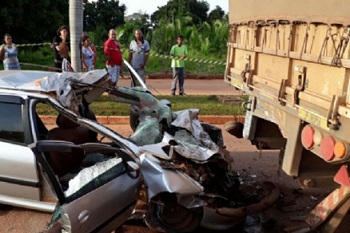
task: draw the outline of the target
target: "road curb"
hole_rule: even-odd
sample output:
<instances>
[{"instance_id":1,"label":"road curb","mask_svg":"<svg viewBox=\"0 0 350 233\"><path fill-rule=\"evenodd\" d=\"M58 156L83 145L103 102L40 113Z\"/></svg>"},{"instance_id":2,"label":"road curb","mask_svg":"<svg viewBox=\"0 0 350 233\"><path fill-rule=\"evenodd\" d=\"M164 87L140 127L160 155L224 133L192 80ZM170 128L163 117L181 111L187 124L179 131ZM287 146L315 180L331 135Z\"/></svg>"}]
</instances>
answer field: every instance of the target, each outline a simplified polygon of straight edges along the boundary
<instances>
[{"instance_id":1,"label":"road curb","mask_svg":"<svg viewBox=\"0 0 350 233\"><path fill-rule=\"evenodd\" d=\"M199 121L204 122L211 124L225 124L226 122L233 121L244 122L244 116L217 116L209 115L199 115L198 117ZM114 125L125 124L129 124L129 116L96 116L98 122L105 125ZM56 116L46 116L42 115L40 117L44 123L45 124L55 124L56 120Z\"/></svg>"},{"instance_id":2,"label":"road curb","mask_svg":"<svg viewBox=\"0 0 350 233\"><path fill-rule=\"evenodd\" d=\"M213 79L224 80L224 74L191 74L187 73L186 75L186 79L195 79L200 80L205 79L203 80L209 79ZM146 79L173 79L172 74L171 72L157 73L158 72L146 75ZM129 76L128 78L130 78Z\"/></svg>"}]
</instances>

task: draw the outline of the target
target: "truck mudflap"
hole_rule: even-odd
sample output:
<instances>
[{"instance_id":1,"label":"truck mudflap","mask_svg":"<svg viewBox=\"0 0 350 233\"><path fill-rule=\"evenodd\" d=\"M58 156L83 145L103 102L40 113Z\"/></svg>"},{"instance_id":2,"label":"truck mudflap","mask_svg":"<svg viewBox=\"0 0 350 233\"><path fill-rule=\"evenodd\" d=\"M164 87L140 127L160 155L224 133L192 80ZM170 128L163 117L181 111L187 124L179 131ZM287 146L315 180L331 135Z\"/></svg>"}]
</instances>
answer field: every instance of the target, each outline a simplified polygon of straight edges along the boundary
<instances>
[{"instance_id":1,"label":"truck mudflap","mask_svg":"<svg viewBox=\"0 0 350 233\"><path fill-rule=\"evenodd\" d=\"M334 181L340 185L340 187L334 190L313 209L310 212L306 218L305 221L299 224L294 224L285 228L284 231L290 233L294 233L311 232L315 230L322 230L319 232L325 232L329 233L336 232L340 228L343 221L347 214L350 209L350 180L348 172L346 166L342 166L334 177Z\"/></svg>"}]
</instances>

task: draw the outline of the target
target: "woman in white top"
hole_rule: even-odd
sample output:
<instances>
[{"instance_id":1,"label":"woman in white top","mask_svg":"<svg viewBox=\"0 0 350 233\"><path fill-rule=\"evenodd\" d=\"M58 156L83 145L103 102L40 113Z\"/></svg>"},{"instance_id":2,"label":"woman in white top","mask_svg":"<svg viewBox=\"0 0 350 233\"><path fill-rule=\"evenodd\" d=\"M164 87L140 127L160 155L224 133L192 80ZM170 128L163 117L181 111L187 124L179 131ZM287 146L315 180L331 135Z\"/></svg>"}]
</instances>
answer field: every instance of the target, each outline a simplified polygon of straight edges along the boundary
<instances>
[{"instance_id":1,"label":"woman in white top","mask_svg":"<svg viewBox=\"0 0 350 233\"><path fill-rule=\"evenodd\" d=\"M0 58L3 62L4 68L6 70L19 70L20 68L20 64L19 64L17 47L12 42L12 38L10 34L5 34L4 37L4 44L1 46L0 51Z\"/></svg>"},{"instance_id":2,"label":"woman in white top","mask_svg":"<svg viewBox=\"0 0 350 233\"><path fill-rule=\"evenodd\" d=\"M88 36L83 36L82 41L83 44L82 49L82 56L83 70L85 71L89 71L94 70L94 66L95 54L93 50L90 45L91 43L90 37Z\"/></svg>"}]
</instances>

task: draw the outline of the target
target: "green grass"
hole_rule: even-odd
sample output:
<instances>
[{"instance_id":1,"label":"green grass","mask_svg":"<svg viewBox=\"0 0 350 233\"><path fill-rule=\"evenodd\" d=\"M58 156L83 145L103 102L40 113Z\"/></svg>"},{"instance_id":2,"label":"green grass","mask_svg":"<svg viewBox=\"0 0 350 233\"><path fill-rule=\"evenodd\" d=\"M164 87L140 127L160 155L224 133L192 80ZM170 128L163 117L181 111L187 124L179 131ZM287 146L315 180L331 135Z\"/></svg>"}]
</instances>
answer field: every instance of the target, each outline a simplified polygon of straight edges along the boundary
<instances>
[{"instance_id":1,"label":"green grass","mask_svg":"<svg viewBox=\"0 0 350 233\"><path fill-rule=\"evenodd\" d=\"M222 103L217 96L195 96L157 96L157 99L166 99L170 101L172 105L172 110L177 111L186 109L195 108L199 109L199 115L244 115L244 110L239 103L234 104L230 103ZM129 104L115 102L107 96L102 96L90 105L97 116L129 116L129 112L130 106ZM45 106L41 104L38 108L38 113L41 115L55 115L56 113Z\"/></svg>"},{"instance_id":2,"label":"green grass","mask_svg":"<svg viewBox=\"0 0 350 233\"><path fill-rule=\"evenodd\" d=\"M199 115L240 115L245 112L239 104L228 104L222 103L214 96L157 96L157 99L166 99L170 101L173 111L177 111L192 108L196 108L200 110ZM92 107L96 115L117 116L129 116L129 105L124 103L117 103L111 100L106 96L102 96L95 102L91 104L91 108Z\"/></svg>"},{"instance_id":3,"label":"green grass","mask_svg":"<svg viewBox=\"0 0 350 233\"><path fill-rule=\"evenodd\" d=\"M26 64L21 64L21 69L38 70L46 70L50 69L53 65L53 49L48 46L45 46L36 48L31 48L19 47L19 59L20 63L28 63ZM186 61L186 73L195 74L224 74L225 69L225 65L219 65L198 63L191 61ZM146 72L150 74L161 71L167 70L171 71L170 64L171 66L171 59L167 58L161 58L156 56L150 55L146 68ZM97 69L101 69L105 68L105 59L102 47L97 47L97 62L95 68ZM189 56L189 58L194 59L196 58L205 60L214 61L222 61L223 58L212 57L208 58L204 57L193 57ZM128 59L128 51L124 50L123 54L123 58ZM3 65L0 61L0 69L3 69Z\"/></svg>"},{"instance_id":4,"label":"green grass","mask_svg":"<svg viewBox=\"0 0 350 233\"><path fill-rule=\"evenodd\" d=\"M167 99L172 103L172 107L173 111L175 111L192 108L196 108L200 110L199 113L201 115L240 115L244 113L243 109L239 103L235 104L231 104L221 102L218 96L199 96L157 96L158 100L162 98Z\"/></svg>"}]
</instances>

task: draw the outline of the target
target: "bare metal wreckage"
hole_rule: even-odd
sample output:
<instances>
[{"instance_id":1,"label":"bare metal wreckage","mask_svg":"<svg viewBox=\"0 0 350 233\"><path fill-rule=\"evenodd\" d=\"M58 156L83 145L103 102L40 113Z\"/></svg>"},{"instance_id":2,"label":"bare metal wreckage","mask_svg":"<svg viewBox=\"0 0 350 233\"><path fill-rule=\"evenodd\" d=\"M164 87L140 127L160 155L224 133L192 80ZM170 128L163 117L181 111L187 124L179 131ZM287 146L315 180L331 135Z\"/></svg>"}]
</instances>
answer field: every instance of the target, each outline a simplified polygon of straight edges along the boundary
<instances>
[{"instance_id":1,"label":"bare metal wreckage","mask_svg":"<svg viewBox=\"0 0 350 233\"><path fill-rule=\"evenodd\" d=\"M126 61L123 73L131 77L132 87L109 87L109 77L106 70L97 70L84 73L66 72L59 73L42 71L0 71L0 78L0 145L2 149L0 153L0 203L53 213L49 229L58 224L65 232L111 232L126 221L135 211L136 203L140 190L145 190L147 194L146 202L148 207L143 216L147 225L152 229L158 231L187 232L192 231L200 225L210 229L227 229L242 221L246 215L262 210L278 198L278 189L272 184L260 188L269 191L254 203L240 191L240 183L234 171L230 171L230 158L224 148L221 130L214 126L197 121L198 109L189 109L173 113L170 101L156 99ZM97 122L90 104L98 99L103 94L107 94L116 101L130 104L130 125L134 132L130 137L126 138L109 128ZM55 111L57 128L48 129L42 121L40 111L43 105Z\"/></svg>"}]
</instances>

